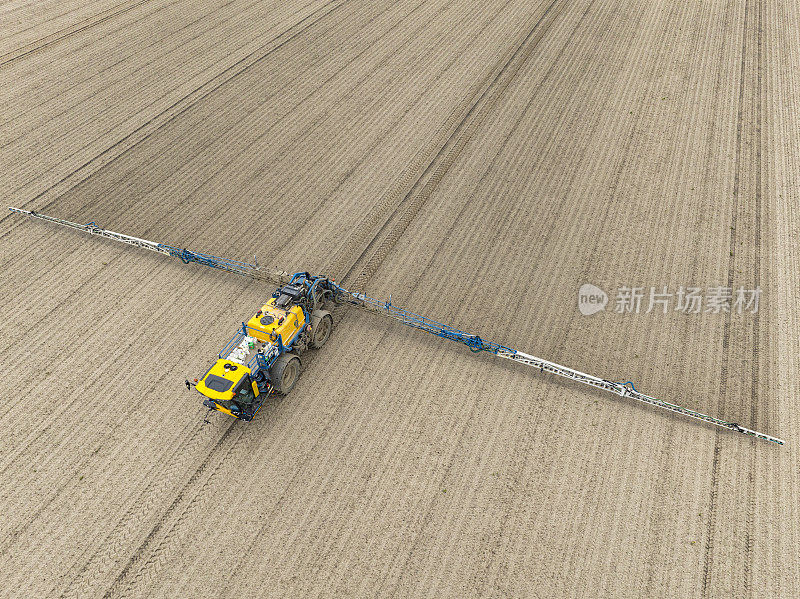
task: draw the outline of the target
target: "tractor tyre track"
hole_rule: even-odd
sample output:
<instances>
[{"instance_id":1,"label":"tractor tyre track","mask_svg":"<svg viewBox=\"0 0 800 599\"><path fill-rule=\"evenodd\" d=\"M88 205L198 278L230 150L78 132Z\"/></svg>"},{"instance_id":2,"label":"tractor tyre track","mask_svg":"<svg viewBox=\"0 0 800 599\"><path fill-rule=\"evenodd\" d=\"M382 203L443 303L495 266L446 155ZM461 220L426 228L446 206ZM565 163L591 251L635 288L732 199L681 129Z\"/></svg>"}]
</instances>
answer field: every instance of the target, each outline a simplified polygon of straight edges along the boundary
<instances>
[{"instance_id":1,"label":"tractor tyre track","mask_svg":"<svg viewBox=\"0 0 800 599\"><path fill-rule=\"evenodd\" d=\"M193 29L196 25L235 4L239 0L228 0L223 4L218 6L208 12L199 14L196 19L191 20L161 37L149 39L137 47L137 53L129 54L88 73L82 79L77 77L77 73L64 73L65 79L72 75L76 77L66 86L55 83L52 88L41 90L38 96L42 101L14 115L9 115L1 122L0 126L15 133L13 138L9 133L0 146L1 149L21 140L47 120L54 120L68 118L68 114L83 102L94 100L108 91L109 86L121 83L125 77L153 69L153 64L163 57L158 55L150 56L150 60L143 60L136 54L156 49L163 53L173 51L180 46L200 39L220 24L216 23L188 38L183 38L180 34ZM125 25L124 28L132 28L137 25L145 26L154 16L174 8L180 0L172 1L146 13L139 18ZM77 103L59 102L65 96L74 91L80 92L82 87L90 87L86 94L77 98ZM91 48L90 43L72 50L71 54L78 54ZM119 34L121 30L114 30L98 39L103 40ZM57 112L46 111L55 102L59 103L61 110ZM135 65L121 77L116 71L130 65ZM27 121L14 127L13 123L21 117L28 117ZM258 3L253 2L240 9L240 13L252 7ZM28 91L23 88L14 99L18 99ZM90 84L93 80L103 82L94 88ZM222 23L228 22L236 17L230 17Z\"/></svg>"},{"instance_id":2,"label":"tractor tyre track","mask_svg":"<svg viewBox=\"0 0 800 599\"><path fill-rule=\"evenodd\" d=\"M4 54L0 55L0 67L23 57L52 45L61 41L128 12L152 0L130 0L120 5L101 12L63 29Z\"/></svg>"},{"instance_id":3,"label":"tractor tyre track","mask_svg":"<svg viewBox=\"0 0 800 599\"><path fill-rule=\"evenodd\" d=\"M27 530L48 508L54 500L58 498L60 490L73 482L67 477L60 486L42 505L38 506L22 525L15 528L10 532L7 540L0 547L0 557L6 554L17 538ZM148 395L155 391L159 383L162 383L173 375L173 370L165 373L159 380L154 382L144 393ZM185 441L186 437L196 435L196 423L189 421L181 434ZM48 432L53 423L51 423L32 439L25 442L25 447L29 446L31 442L35 441ZM134 404L124 413L122 417L132 417L133 411L142 409L140 404ZM191 344L186 348L180 356L182 359L187 357L191 349L200 339L196 337ZM0 475L14 462L13 458L0 470ZM79 470L89 462L91 455L79 464ZM162 471L158 465L154 465L151 472L157 474ZM232 307L235 302L229 302L225 309ZM75 404L69 404L66 411L71 411L70 408Z\"/></svg>"},{"instance_id":4,"label":"tractor tyre track","mask_svg":"<svg viewBox=\"0 0 800 599\"><path fill-rule=\"evenodd\" d=\"M762 211L763 173L762 150L764 143L762 128L764 99L763 92L763 36L765 7L763 0L756 0L756 31L757 41L755 65L755 74L754 109L755 113L754 134L755 155L754 160L754 224L753 245L755 252L752 268L754 288L760 290L762 285L761 274L762 246ZM748 490L745 526L744 589L749 596L753 596L757 591L753 585L754 542L757 534L755 522L757 490L756 485L756 474L758 449L754 446L749 453L747 486ZM750 417L751 427L761 431L766 424L772 425L767 417L761 418L762 414L768 415L771 410L760 407L763 375L765 380L770 380L769 372L765 377L762 371L760 350L762 329L760 310L753 315L752 334L752 376L750 400ZM769 368L769 361L764 362Z\"/></svg>"},{"instance_id":5,"label":"tractor tyre track","mask_svg":"<svg viewBox=\"0 0 800 599\"><path fill-rule=\"evenodd\" d=\"M273 39L269 43L239 59L221 72L192 91L115 142L97 155L91 158L74 170L28 200L21 202L20 208L42 203L42 211L52 206L60 196L72 189L102 168L119 158L169 124L189 108L219 88L246 71L292 39L297 37L318 21L345 4L348 0L330 0L317 10ZM5 214L0 217L0 224L10 215ZM8 230L15 228L13 223Z\"/></svg>"},{"instance_id":6,"label":"tractor tyre track","mask_svg":"<svg viewBox=\"0 0 800 599\"><path fill-rule=\"evenodd\" d=\"M208 480L213 477L224 460L237 447L242 447L236 443L243 433L244 428L241 424L234 420L224 425L223 433L216 442L200 464L192 473L190 477L178 492L158 521L148 533L144 540L137 548L120 571L112 584L104 594L104 597L116 596L116 592L129 574L136 563L146 555L150 561L156 554L147 552L149 545L158 534L164 525L183 500L185 496L189 495L213 459L219 458L219 461L213 469L204 484L208 484ZM222 452L221 448L231 434L237 424L238 437L232 439L226 451ZM187 515L188 509L182 512L179 521ZM217 457L216 453L223 454Z\"/></svg>"},{"instance_id":7,"label":"tractor tyre track","mask_svg":"<svg viewBox=\"0 0 800 599\"><path fill-rule=\"evenodd\" d=\"M223 424L222 433L206 453L198 465L191 470L189 476L178 488L178 492L150 529L124 564L116 564L116 556L124 555L134 539L141 535L141 526L149 513L158 507L161 499L174 491L173 479L184 477L185 468L181 468L203 444L202 429L198 425L186 440L184 445L179 446L174 453L180 459L169 462L166 473L150 484L146 492L140 494L136 502L131 506L101 547L89 560L72 580L61 595L63 597L85 597L94 593L112 568L120 568L112 587L126 575L136 560L140 559L149 542L159 531L168 517L172 514L183 498L197 482L233 431L236 421Z\"/></svg>"},{"instance_id":8,"label":"tractor tyre track","mask_svg":"<svg viewBox=\"0 0 800 599\"><path fill-rule=\"evenodd\" d=\"M733 291L736 270L738 265L737 225L739 221L739 211L744 201L742 197L742 178L750 168L755 175L753 220L755 257L751 266L756 287L760 287L762 187L761 135L762 101L762 8L759 0L746 0L744 6L735 144L736 150L732 198L728 267L726 286ZM723 456L723 440L721 431L716 431L711 476L711 492L709 502L709 522L706 537L701 597L711 597L714 569L714 539L718 524L718 500L722 483L720 461ZM748 461L746 526L743 544L745 553L743 575L745 589L749 596L751 591L752 571L753 515L756 490L754 473L754 454ZM759 354L760 314L755 313L751 339L752 373L749 397L751 422L746 426L758 428L759 384L760 358ZM724 414L730 392L729 385L729 364L731 360L731 334L733 310L726 313L723 326L719 413ZM746 107L751 95L756 117L752 133L745 123ZM755 148L754 165L750 164L744 153L750 137ZM754 50L749 39L751 24L755 20L756 42ZM748 67L751 54L755 54L752 77ZM756 454L755 444L751 442L751 453ZM750 79L756 80L751 90Z\"/></svg>"},{"instance_id":9,"label":"tractor tyre track","mask_svg":"<svg viewBox=\"0 0 800 599\"><path fill-rule=\"evenodd\" d=\"M454 110L438 132L453 131L442 141L437 141L414 159L408 168L344 246L339 256L328 270L338 280L347 280L355 265L367 252L370 245L380 233L382 227L386 225L417 184L430 172L432 176L438 177L432 187L426 191L430 194L469 139L475 128L466 123L476 121L476 127L488 112L477 107L480 106L492 107L492 100L500 97L521 66L545 34L548 27L539 28L559 0L552 0L543 13L519 43L512 46L511 56L493 69L496 74L487 76L487 83L481 85L477 94L470 98L465 106ZM424 202L423 195L410 207L409 214L415 214ZM557 18L557 11L547 23ZM508 77L502 77L508 68ZM381 221L381 227L374 231Z\"/></svg>"}]
</instances>

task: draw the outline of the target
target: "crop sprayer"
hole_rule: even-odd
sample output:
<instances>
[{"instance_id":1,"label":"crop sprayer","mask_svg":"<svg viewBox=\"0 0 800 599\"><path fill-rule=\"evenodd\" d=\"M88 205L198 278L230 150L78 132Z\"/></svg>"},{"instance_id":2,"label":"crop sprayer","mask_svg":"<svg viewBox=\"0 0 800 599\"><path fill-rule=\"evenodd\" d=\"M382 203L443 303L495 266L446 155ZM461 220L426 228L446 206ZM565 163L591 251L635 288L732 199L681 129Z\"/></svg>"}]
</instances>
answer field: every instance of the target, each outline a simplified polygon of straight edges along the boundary
<instances>
[{"instance_id":1,"label":"crop sprayer","mask_svg":"<svg viewBox=\"0 0 800 599\"><path fill-rule=\"evenodd\" d=\"M242 324L205 374L201 377L185 381L187 388L193 388L204 397L203 404L208 408L245 421L252 420L269 397L289 393L299 378L301 369L300 354L321 347L329 340L334 324L332 313L325 308L332 304L346 304L368 312L395 320L406 326L461 343L473 352L484 352L548 373L716 426L781 445L785 442L775 437L641 393L632 382L619 383L584 373L482 338L383 301L344 288L328 277L302 272L291 274L263 269L256 263L247 263L196 252L103 229L94 223L80 224L34 212L11 207L10 211L180 259L187 264L192 262L274 284L278 286L268 301L258 309L250 319Z\"/></svg>"}]
</instances>

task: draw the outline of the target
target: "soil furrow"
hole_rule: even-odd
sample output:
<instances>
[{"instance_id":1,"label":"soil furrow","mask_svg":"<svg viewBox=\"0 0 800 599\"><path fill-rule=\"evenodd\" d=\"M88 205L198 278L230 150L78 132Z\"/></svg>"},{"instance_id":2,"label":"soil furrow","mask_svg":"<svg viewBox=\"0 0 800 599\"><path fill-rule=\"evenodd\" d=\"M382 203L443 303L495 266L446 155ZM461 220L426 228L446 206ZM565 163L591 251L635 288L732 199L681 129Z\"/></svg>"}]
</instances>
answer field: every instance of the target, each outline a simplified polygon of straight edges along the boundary
<instances>
[{"instance_id":1,"label":"soil furrow","mask_svg":"<svg viewBox=\"0 0 800 599\"><path fill-rule=\"evenodd\" d=\"M302 376L290 395L270 400L252 423L237 423L207 411L182 381L204 373L235 327L271 294L273 288L13 215L0 214L0 361L5 365L0 413L0 566L3 596L293 597L389 595L419 597L795 597L800 590L798 448L798 323L797 186L800 6L754 0L702 3L646 3L639 0L404 0L149 0L7 0L0 4L5 40L0 49L2 180L12 204L197 251L342 278L345 285L496 342L614 381L631 380L645 393L788 439L785 447L773 447L520 366L343 306L334 309L335 329L326 347L303 355ZM710 309L713 288L763 288L758 311ZM605 302L590 315L578 293L586 284ZM679 307L688 288L701 289L702 308ZM627 306L623 291L640 292L639 304Z\"/></svg>"},{"instance_id":2,"label":"soil furrow","mask_svg":"<svg viewBox=\"0 0 800 599\"><path fill-rule=\"evenodd\" d=\"M187 109L236 77L302 32L316 21L344 4L343 0L330 0L319 9L270 42L270 46L265 53L263 47L239 59L220 73L207 81L119 139L54 183L28 200L19 203L19 207L27 207L35 203L49 206L65 193L148 138L162 128L168 125ZM3 214L0 218L0 224L10 215Z\"/></svg>"},{"instance_id":3,"label":"soil furrow","mask_svg":"<svg viewBox=\"0 0 800 599\"><path fill-rule=\"evenodd\" d=\"M36 41L6 53L0 56L0 66L42 49L111 19L127 12L152 0L130 0L119 6L102 12L76 23L69 27L53 33Z\"/></svg>"}]
</instances>

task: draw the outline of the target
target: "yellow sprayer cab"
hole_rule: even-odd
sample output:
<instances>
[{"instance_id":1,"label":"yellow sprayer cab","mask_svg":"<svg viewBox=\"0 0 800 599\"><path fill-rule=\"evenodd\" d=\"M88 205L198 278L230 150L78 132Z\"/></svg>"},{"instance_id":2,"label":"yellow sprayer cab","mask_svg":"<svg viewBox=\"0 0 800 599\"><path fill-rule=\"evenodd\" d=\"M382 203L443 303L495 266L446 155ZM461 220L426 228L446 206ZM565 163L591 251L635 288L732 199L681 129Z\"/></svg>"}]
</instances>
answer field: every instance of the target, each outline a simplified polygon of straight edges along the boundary
<instances>
[{"instance_id":1,"label":"yellow sprayer cab","mask_svg":"<svg viewBox=\"0 0 800 599\"><path fill-rule=\"evenodd\" d=\"M250 375L251 371L248 367L226 359L218 359L196 385L196 390L205 396L214 401L218 410L233 416L238 416L239 408L252 404L259 395L258 387L251 379Z\"/></svg>"}]
</instances>

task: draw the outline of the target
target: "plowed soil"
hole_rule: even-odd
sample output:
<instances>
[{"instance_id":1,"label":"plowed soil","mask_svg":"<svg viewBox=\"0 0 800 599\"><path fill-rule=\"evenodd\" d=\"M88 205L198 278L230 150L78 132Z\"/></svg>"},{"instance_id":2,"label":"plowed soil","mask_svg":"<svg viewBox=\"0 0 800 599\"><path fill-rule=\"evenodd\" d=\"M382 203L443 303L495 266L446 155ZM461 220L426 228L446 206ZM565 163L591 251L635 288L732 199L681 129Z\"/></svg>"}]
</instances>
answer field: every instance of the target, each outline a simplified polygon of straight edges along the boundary
<instances>
[{"instance_id":1,"label":"plowed soil","mask_svg":"<svg viewBox=\"0 0 800 599\"><path fill-rule=\"evenodd\" d=\"M800 597L800 454L798 172L800 165L800 7L766 0L649 3L642 0L105 0L6 0L0 4L0 191L8 204L161 242L272 266L327 274L354 288L519 350L616 381L635 380L638 390L787 440L782 448L564 381L354 310L340 309L329 344L303 356L304 375L289 396L269 401L251 424L211 414L182 382L200 375L236 329L273 291L263 284L10 214L0 215L0 398L0 595L11 597ZM646 310L650 287L761 288L759 311L701 312ZM578 309L577 291L586 282L609 292L607 310L585 317ZM616 313L614 292L623 285L646 289L641 313Z\"/></svg>"}]
</instances>

